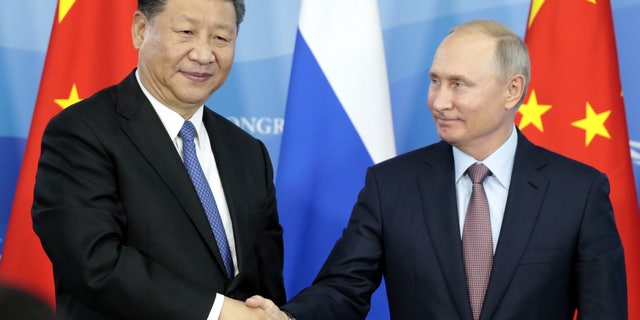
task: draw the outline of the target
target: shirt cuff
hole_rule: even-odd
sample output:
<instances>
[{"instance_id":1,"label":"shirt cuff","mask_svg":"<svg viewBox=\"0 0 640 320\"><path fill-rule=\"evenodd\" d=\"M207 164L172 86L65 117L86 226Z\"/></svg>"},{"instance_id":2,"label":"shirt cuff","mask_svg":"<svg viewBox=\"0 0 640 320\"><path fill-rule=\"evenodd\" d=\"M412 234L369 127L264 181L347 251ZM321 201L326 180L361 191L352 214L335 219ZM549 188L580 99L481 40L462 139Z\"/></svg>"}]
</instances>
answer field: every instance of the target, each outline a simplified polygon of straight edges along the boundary
<instances>
[{"instance_id":1,"label":"shirt cuff","mask_svg":"<svg viewBox=\"0 0 640 320\"><path fill-rule=\"evenodd\" d=\"M216 294L214 302L214 303L208 317L207 316L207 320L218 320L220 316L224 301L225 296L221 294L217 293Z\"/></svg>"}]
</instances>

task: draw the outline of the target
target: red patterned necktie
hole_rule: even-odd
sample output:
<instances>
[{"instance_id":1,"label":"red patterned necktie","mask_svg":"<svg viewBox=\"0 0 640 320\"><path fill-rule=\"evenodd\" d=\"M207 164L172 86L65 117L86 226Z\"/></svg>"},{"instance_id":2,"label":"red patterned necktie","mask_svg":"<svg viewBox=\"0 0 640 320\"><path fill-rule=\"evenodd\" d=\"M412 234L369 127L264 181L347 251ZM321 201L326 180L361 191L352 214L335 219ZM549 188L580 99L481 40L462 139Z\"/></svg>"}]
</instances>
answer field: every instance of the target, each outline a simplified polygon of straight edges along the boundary
<instances>
[{"instance_id":1,"label":"red patterned necktie","mask_svg":"<svg viewBox=\"0 0 640 320\"><path fill-rule=\"evenodd\" d=\"M487 176L491 174L488 168L482 164L476 163L469 167L467 172L473 184L471 198L468 206L464 224L462 240L465 269L470 299L474 320L479 319L480 314L491 271L493 259L493 249L491 228L488 202L483 185L483 181Z\"/></svg>"}]
</instances>

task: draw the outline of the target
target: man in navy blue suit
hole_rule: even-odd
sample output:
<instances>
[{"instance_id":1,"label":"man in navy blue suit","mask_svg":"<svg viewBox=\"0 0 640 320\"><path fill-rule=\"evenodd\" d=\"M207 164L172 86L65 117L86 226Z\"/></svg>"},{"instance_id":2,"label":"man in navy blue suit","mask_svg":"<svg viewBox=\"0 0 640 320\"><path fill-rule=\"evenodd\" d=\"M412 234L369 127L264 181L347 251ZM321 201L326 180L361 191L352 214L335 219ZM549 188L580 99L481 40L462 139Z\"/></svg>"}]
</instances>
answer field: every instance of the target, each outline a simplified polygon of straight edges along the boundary
<instances>
[{"instance_id":1,"label":"man in navy blue suit","mask_svg":"<svg viewBox=\"0 0 640 320\"><path fill-rule=\"evenodd\" d=\"M391 319L500 319L571 320L577 309L580 319L627 319L627 304L624 253L615 223L609 196L609 184L606 176L593 168L534 145L514 126L514 118L525 94L530 74L528 50L522 40L509 28L495 21L475 20L454 28L437 49L430 72L428 104L442 141L397 157L369 168L366 180L347 226L312 285L299 293L279 310L271 301L256 296L246 301L250 306L262 307L280 319L364 319L369 309L371 295L385 276ZM475 240L466 236L471 194L476 190L466 170L475 164L488 168L489 176L476 184L486 193L486 225L488 268L484 270L487 281L470 297L470 293L478 284L469 271L477 268L471 258L479 252L467 252L466 246Z\"/></svg>"}]
</instances>

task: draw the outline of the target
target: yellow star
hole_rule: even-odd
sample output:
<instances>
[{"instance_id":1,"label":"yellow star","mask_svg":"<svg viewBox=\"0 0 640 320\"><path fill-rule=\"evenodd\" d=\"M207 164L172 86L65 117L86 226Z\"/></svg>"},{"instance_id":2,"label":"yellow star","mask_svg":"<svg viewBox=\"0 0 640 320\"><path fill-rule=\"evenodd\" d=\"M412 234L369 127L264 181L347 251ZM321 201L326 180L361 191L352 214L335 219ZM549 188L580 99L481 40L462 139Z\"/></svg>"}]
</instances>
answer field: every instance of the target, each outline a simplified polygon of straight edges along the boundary
<instances>
[{"instance_id":1,"label":"yellow star","mask_svg":"<svg viewBox=\"0 0 640 320\"><path fill-rule=\"evenodd\" d=\"M532 0L531 4L530 13L528 24L528 27L532 27L531 26L534 20L545 1L546 0Z\"/></svg>"},{"instance_id":2,"label":"yellow star","mask_svg":"<svg viewBox=\"0 0 640 320\"><path fill-rule=\"evenodd\" d=\"M76 0L59 0L58 9L58 23L61 23L74 4L75 4Z\"/></svg>"},{"instance_id":3,"label":"yellow star","mask_svg":"<svg viewBox=\"0 0 640 320\"><path fill-rule=\"evenodd\" d=\"M59 105L62 109L65 109L73 104L83 100L79 98L79 97L77 89L76 84L73 84L71 91L68 98L64 99L54 99L55 103Z\"/></svg>"},{"instance_id":4,"label":"yellow star","mask_svg":"<svg viewBox=\"0 0 640 320\"><path fill-rule=\"evenodd\" d=\"M591 106L587 101L586 106L586 117L581 120L573 122L572 125L585 130L585 146L588 146L597 134L598 135L610 139L610 135L604 124L608 118L612 110L605 111L597 115Z\"/></svg>"},{"instance_id":5,"label":"yellow star","mask_svg":"<svg viewBox=\"0 0 640 320\"><path fill-rule=\"evenodd\" d=\"M536 95L533 89L528 101L520 106L519 111L522 115L520 123L518 126L521 130L525 128L530 124L533 124L540 132L544 132L542 120L541 119L542 115L553 107L550 105L543 105L538 103Z\"/></svg>"},{"instance_id":6,"label":"yellow star","mask_svg":"<svg viewBox=\"0 0 640 320\"><path fill-rule=\"evenodd\" d=\"M546 0L532 0L531 2L530 13L527 28L530 28L532 24L540 10ZM597 0L585 0L588 2L595 4Z\"/></svg>"}]
</instances>

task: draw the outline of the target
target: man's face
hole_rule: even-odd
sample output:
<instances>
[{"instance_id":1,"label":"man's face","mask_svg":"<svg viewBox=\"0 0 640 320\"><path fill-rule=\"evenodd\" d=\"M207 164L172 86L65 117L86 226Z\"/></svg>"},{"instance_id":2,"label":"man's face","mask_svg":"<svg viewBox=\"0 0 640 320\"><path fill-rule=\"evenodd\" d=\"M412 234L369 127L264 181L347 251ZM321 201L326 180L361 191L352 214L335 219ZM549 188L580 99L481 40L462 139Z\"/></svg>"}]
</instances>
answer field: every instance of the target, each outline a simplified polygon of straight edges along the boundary
<instances>
[{"instance_id":1,"label":"man's face","mask_svg":"<svg viewBox=\"0 0 640 320\"><path fill-rule=\"evenodd\" d=\"M506 83L498 78L493 60L496 44L496 40L486 35L475 32L456 32L446 37L436 52L430 73L431 82L427 101L440 137L445 141L457 147L471 156L486 156L499 147L509 137L513 124L514 110L507 100L508 91Z\"/></svg>"},{"instance_id":2,"label":"man's face","mask_svg":"<svg viewBox=\"0 0 640 320\"><path fill-rule=\"evenodd\" d=\"M161 102L187 118L210 97L213 92L221 86L229 74L233 61L237 31L235 10L232 2L223 0L168 0L165 9L150 20L140 12L136 12L132 29L134 46L139 50L139 60L138 64L141 80L146 89Z\"/></svg>"}]
</instances>

